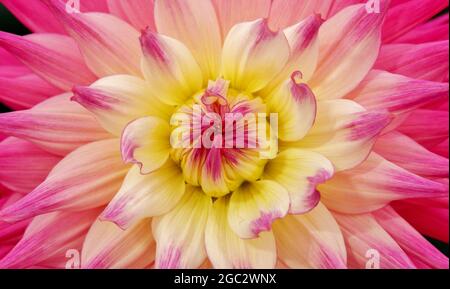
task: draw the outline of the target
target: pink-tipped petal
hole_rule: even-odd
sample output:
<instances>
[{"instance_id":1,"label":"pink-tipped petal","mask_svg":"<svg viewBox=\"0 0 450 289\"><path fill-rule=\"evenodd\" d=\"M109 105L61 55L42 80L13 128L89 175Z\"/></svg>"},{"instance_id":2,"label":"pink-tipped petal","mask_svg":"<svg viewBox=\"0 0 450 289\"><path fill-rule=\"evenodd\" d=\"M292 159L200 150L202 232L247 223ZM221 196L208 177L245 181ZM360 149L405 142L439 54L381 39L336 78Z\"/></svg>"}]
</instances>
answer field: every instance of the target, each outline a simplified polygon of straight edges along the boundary
<instances>
[{"instance_id":1,"label":"pink-tipped petal","mask_svg":"<svg viewBox=\"0 0 450 289\"><path fill-rule=\"evenodd\" d=\"M319 203L317 207L307 214L301 215L291 215L274 223L274 232L277 243L278 256L285 264L291 268L339 269L346 268L346 250L343 237L338 225L331 214L323 204Z\"/></svg>"},{"instance_id":2,"label":"pink-tipped petal","mask_svg":"<svg viewBox=\"0 0 450 289\"><path fill-rule=\"evenodd\" d=\"M185 192L186 186L180 169L172 162L169 160L167 164L149 174L142 175L138 166L133 166L129 171L121 187L102 214L101 219L113 222L123 229L127 229L135 222L145 218L162 215L168 212L175 207L182 197Z\"/></svg>"},{"instance_id":3,"label":"pink-tipped petal","mask_svg":"<svg viewBox=\"0 0 450 289\"><path fill-rule=\"evenodd\" d=\"M87 234L86 238L83 245L81 263L81 268L88 269L141 269L146 267L154 262L155 252L155 243L152 236L151 225L151 220L143 220L134 224L126 230L121 229L111 222L96 220Z\"/></svg>"},{"instance_id":4,"label":"pink-tipped petal","mask_svg":"<svg viewBox=\"0 0 450 289\"><path fill-rule=\"evenodd\" d=\"M200 188L188 187L185 194L176 207L168 213L153 219L152 228L157 245L156 252L155 268L168 269L179 269L196 268L203 264L207 256L205 248L204 237L204 233L206 225L212 206L212 202L211 198L202 192Z\"/></svg>"},{"instance_id":5,"label":"pink-tipped petal","mask_svg":"<svg viewBox=\"0 0 450 289\"><path fill-rule=\"evenodd\" d=\"M124 165L120 157L119 150L119 143L117 139L111 139L92 143L81 147L68 155L53 168L46 180L35 189L17 202L16 202L0 211L0 219L10 222L26 219L38 215L61 210L70 210L75 211L98 207L108 203L119 189L124 177L128 170L129 166Z\"/></svg>"},{"instance_id":6,"label":"pink-tipped petal","mask_svg":"<svg viewBox=\"0 0 450 289\"><path fill-rule=\"evenodd\" d=\"M372 67L376 60L378 51L381 44L381 26L387 9L388 1L384 0L380 4L382 9L381 13L367 13L366 8L364 4L352 6L343 10L324 23L321 27L319 33L319 60L317 68L312 78L308 83L312 88L318 99L334 99L342 97L356 87L359 83L365 77Z\"/></svg>"},{"instance_id":7,"label":"pink-tipped petal","mask_svg":"<svg viewBox=\"0 0 450 289\"><path fill-rule=\"evenodd\" d=\"M274 237L272 232L263 232L258 238L252 239L242 239L232 230L229 224L227 215L229 204L229 197L224 197L216 200L213 205L207 224L205 232L205 241L208 257L215 268L222 269L263 269L274 268L276 264L276 246Z\"/></svg>"},{"instance_id":8,"label":"pink-tipped petal","mask_svg":"<svg viewBox=\"0 0 450 289\"><path fill-rule=\"evenodd\" d=\"M70 101L70 94L64 94L49 99L28 110L5 113L0 115L0 129L4 134L24 139L34 143L45 150L55 154L64 156L78 147L84 144L94 141L104 139L110 137L110 134L103 130L92 115L78 104Z\"/></svg>"},{"instance_id":9,"label":"pink-tipped petal","mask_svg":"<svg viewBox=\"0 0 450 289\"><path fill-rule=\"evenodd\" d=\"M323 202L332 210L344 213L355 214L370 212L381 208L392 201L411 198L432 197L443 197L448 195L448 186L444 184L424 178L407 171L384 159L375 153L371 153L368 159L360 165L353 169L335 174L333 178L326 183L319 186Z\"/></svg>"},{"instance_id":10,"label":"pink-tipped petal","mask_svg":"<svg viewBox=\"0 0 450 289\"><path fill-rule=\"evenodd\" d=\"M6 49L13 54L38 75L60 89L67 91L75 84L87 85L94 81L95 77L86 66L76 44L70 37L56 34L33 34L24 37L10 34L4 32L0 32L0 46Z\"/></svg>"}]
</instances>

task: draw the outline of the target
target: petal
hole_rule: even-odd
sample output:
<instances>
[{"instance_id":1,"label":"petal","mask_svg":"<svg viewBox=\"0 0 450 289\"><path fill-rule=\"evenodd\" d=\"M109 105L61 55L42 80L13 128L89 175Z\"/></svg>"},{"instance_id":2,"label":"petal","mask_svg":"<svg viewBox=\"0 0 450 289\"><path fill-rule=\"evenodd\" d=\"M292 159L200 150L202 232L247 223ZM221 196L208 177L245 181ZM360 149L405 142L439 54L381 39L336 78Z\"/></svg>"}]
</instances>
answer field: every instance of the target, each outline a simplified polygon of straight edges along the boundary
<instances>
[{"instance_id":1,"label":"petal","mask_svg":"<svg viewBox=\"0 0 450 289\"><path fill-rule=\"evenodd\" d=\"M80 105L70 101L70 94L64 94L49 99L28 110L0 114L0 130L4 134L24 139L34 143L45 150L55 154L63 156L84 144L110 137L108 133L101 128L91 114L82 108Z\"/></svg>"},{"instance_id":2,"label":"petal","mask_svg":"<svg viewBox=\"0 0 450 289\"><path fill-rule=\"evenodd\" d=\"M381 27L388 5L387 0L383 0L380 4L382 8L382 13L367 13L365 4L357 5L349 7L343 10L322 25L319 32L319 60L317 68L313 77L308 83L313 89L318 99L334 99L342 97L356 87L364 78L372 67L375 62L381 42Z\"/></svg>"},{"instance_id":3,"label":"petal","mask_svg":"<svg viewBox=\"0 0 450 289\"><path fill-rule=\"evenodd\" d=\"M371 215L341 215L337 213L333 214L341 228L346 243L348 255L348 263L350 268L355 269L370 269L372 265L376 268L387 269L415 269L414 265L407 255L394 240L377 222ZM378 258L378 265L376 261Z\"/></svg>"},{"instance_id":4,"label":"petal","mask_svg":"<svg viewBox=\"0 0 450 289\"><path fill-rule=\"evenodd\" d=\"M253 239L242 239L236 235L229 225L227 214L228 210L229 199L225 197L217 199L214 203L211 214L208 218L205 234L205 241L207 252L209 259L215 268L255 269L260 268L274 268L276 263L276 249L274 235L270 232L261 233L260 237Z\"/></svg>"},{"instance_id":5,"label":"petal","mask_svg":"<svg viewBox=\"0 0 450 289\"><path fill-rule=\"evenodd\" d=\"M142 60L142 71L147 81L153 90L157 92L162 101L172 105L177 105L181 104L189 97L191 97L202 88L202 76L201 71L195 60L188 49L179 41L162 35L156 34L147 29L142 35L140 39L144 57Z\"/></svg>"},{"instance_id":6,"label":"petal","mask_svg":"<svg viewBox=\"0 0 450 289\"><path fill-rule=\"evenodd\" d=\"M4 258L0 260L0 268L27 268L38 265L43 262L52 259L53 262L57 261L61 270L67 260L65 256L68 250L80 250L85 236L100 211L99 209L95 209L78 212L56 212L39 216L34 219L28 227L23 237L9 253Z\"/></svg>"},{"instance_id":7,"label":"petal","mask_svg":"<svg viewBox=\"0 0 450 289\"><path fill-rule=\"evenodd\" d=\"M271 7L271 0L230 0L226 1L218 0L212 0L215 8L220 25L222 33L222 37L225 37L234 25L243 22L252 21L261 18L267 18Z\"/></svg>"},{"instance_id":8,"label":"petal","mask_svg":"<svg viewBox=\"0 0 450 289\"><path fill-rule=\"evenodd\" d=\"M446 207L438 207L431 204L429 199L405 200L392 203L395 210L421 233L425 235L441 241L447 243L449 242L449 218L448 197L445 199Z\"/></svg>"},{"instance_id":9,"label":"petal","mask_svg":"<svg viewBox=\"0 0 450 289\"><path fill-rule=\"evenodd\" d=\"M309 16L316 13L324 18L326 18L331 8L334 4L333 1L325 0L274 0L271 9L269 19L269 24L272 29L282 29L295 24L303 20ZM346 0L341 0L338 2L343 2Z\"/></svg>"},{"instance_id":10,"label":"petal","mask_svg":"<svg viewBox=\"0 0 450 289\"><path fill-rule=\"evenodd\" d=\"M413 29L407 33L395 39L395 43L411 43L418 44L437 41L445 40L449 40L449 17L448 13L443 15L425 23Z\"/></svg>"},{"instance_id":11,"label":"petal","mask_svg":"<svg viewBox=\"0 0 450 289\"><path fill-rule=\"evenodd\" d=\"M220 28L212 2L209 0L174 0L170 1L160 0L155 0L155 21L158 32L181 41L187 46L194 56L200 66L203 73L204 80L213 79L217 79L220 66L221 40L221 35Z\"/></svg>"},{"instance_id":12,"label":"petal","mask_svg":"<svg viewBox=\"0 0 450 289\"><path fill-rule=\"evenodd\" d=\"M449 173L449 168L448 159L431 152L417 143L412 139L398 132L390 132L392 133L386 134L379 138L374 147L374 151L389 161L415 174L425 176L444 177L448 177Z\"/></svg>"},{"instance_id":13,"label":"petal","mask_svg":"<svg viewBox=\"0 0 450 289\"><path fill-rule=\"evenodd\" d=\"M322 196L322 200L328 208L343 213L356 214L374 211L383 207L391 201L410 198L431 197L442 197L448 195L448 186L413 174L384 159L379 155L372 153L367 160L357 167L351 170L335 174L333 178L318 188Z\"/></svg>"},{"instance_id":14,"label":"petal","mask_svg":"<svg viewBox=\"0 0 450 289\"><path fill-rule=\"evenodd\" d=\"M398 131L412 138L418 143L431 150L435 146L448 139L449 133L449 115L448 111L442 111L419 109L410 114L398 129Z\"/></svg>"},{"instance_id":15,"label":"petal","mask_svg":"<svg viewBox=\"0 0 450 289\"><path fill-rule=\"evenodd\" d=\"M129 167L123 164L119 152L119 141L114 139L91 143L81 147L68 155L59 163L54 167L45 181L34 190L18 201L0 211L0 218L8 222L20 220L42 214L60 210L68 210L75 211L98 207L107 204L118 190Z\"/></svg>"},{"instance_id":16,"label":"petal","mask_svg":"<svg viewBox=\"0 0 450 289\"><path fill-rule=\"evenodd\" d=\"M166 213L176 206L182 197L185 191L185 186L184 179L180 170L177 166L170 161L159 169L149 174L145 175L140 174L139 167L133 166L128 173L120 189L103 213L101 217L102 220L112 221L122 228L128 228L137 220Z\"/></svg>"},{"instance_id":17,"label":"petal","mask_svg":"<svg viewBox=\"0 0 450 289\"><path fill-rule=\"evenodd\" d=\"M99 77L116 74L128 74L140 76L140 63L141 55L138 38L140 33L126 22L109 14L101 13L67 13L63 3L58 0L45 0L52 11L59 19L69 34L77 43L82 53L89 68Z\"/></svg>"},{"instance_id":18,"label":"petal","mask_svg":"<svg viewBox=\"0 0 450 289\"><path fill-rule=\"evenodd\" d=\"M83 245L81 263L81 268L92 269L141 269L151 264L154 260L155 243L152 236L151 227L151 223L148 219L137 222L132 226L126 230L122 230L114 224L109 222L104 222L97 220L90 228Z\"/></svg>"},{"instance_id":19,"label":"petal","mask_svg":"<svg viewBox=\"0 0 450 289\"><path fill-rule=\"evenodd\" d=\"M322 269L339 268L346 268L346 250L343 237L338 225L333 217L323 204L319 203L317 207L310 212L304 215L290 215L282 219L275 222L273 228L277 244L278 256L289 268L318 268Z\"/></svg>"},{"instance_id":20,"label":"petal","mask_svg":"<svg viewBox=\"0 0 450 289\"><path fill-rule=\"evenodd\" d=\"M2 0L1 3L23 23L27 27L34 32L49 32L56 33L65 34L64 30L61 26L57 19L45 5L41 0Z\"/></svg>"},{"instance_id":21,"label":"petal","mask_svg":"<svg viewBox=\"0 0 450 289\"><path fill-rule=\"evenodd\" d=\"M387 43L393 41L400 36L401 36L419 24L425 22L443 10L448 6L448 0L412 0L410 1L406 1L391 8L388 13L383 29L383 42Z\"/></svg>"},{"instance_id":22,"label":"petal","mask_svg":"<svg viewBox=\"0 0 450 289\"><path fill-rule=\"evenodd\" d=\"M24 37L2 32L0 32L0 45L18 58L26 65L38 75L60 89L67 91L75 84L87 85L94 81L95 77L86 66L76 44L70 37L56 34L34 34Z\"/></svg>"},{"instance_id":23,"label":"petal","mask_svg":"<svg viewBox=\"0 0 450 289\"><path fill-rule=\"evenodd\" d=\"M268 28L266 20L261 19L251 22L247 22L238 24L233 27L225 40L222 57L222 73L225 79L230 80L230 86L239 90L244 90L250 93L254 92L263 88L282 70L289 58L290 51L288 42L283 32L273 32ZM276 55L272 51L277 51Z\"/></svg>"},{"instance_id":24,"label":"petal","mask_svg":"<svg viewBox=\"0 0 450 289\"><path fill-rule=\"evenodd\" d=\"M44 181L50 171L60 160L60 158L44 151L27 141L15 138L9 138L0 143L0 183L13 191L23 193L27 193L31 191L42 182Z\"/></svg>"},{"instance_id":25,"label":"petal","mask_svg":"<svg viewBox=\"0 0 450 289\"><path fill-rule=\"evenodd\" d=\"M277 219L282 218L288 213L289 207L289 195L287 190L279 184L273 181L266 180L262 180L251 183L246 183L242 185L232 194L228 211L228 218L229 224L232 229L239 237L247 239L250 238L257 238L262 231L271 231L272 223Z\"/></svg>"},{"instance_id":26,"label":"petal","mask_svg":"<svg viewBox=\"0 0 450 289\"><path fill-rule=\"evenodd\" d=\"M13 78L9 77L0 77L0 87L2 87L0 94L0 101L7 105L14 110L26 109L30 108L54 95L60 94L63 91L51 85L46 81L34 74L30 73L22 76Z\"/></svg>"},{"instance_id":27,"label":"petal","mask_svg":"<svg viewBox=\"0 0 450 289\"><path fill-rule=\"evenodd\" d=\"M289 147L293 146L311 150L320 153L330 160L338 171L349 169L358 165L367 157L377 137L384 128L390 123L391 119L390 115L383 111L366 111L358 104L349 100L333 100L318 102L318 111L315 124L306 136L300 141L293 144L285 144Z\"/></svg>"},{"instance_id":28,"label":"petal","mask_svg":"<svg viewBox=\"0 0 450 289\"><path fill-rule=\"evenodd\" d=\"M392 237L408 255L417 267L423 269L448 269L449 265L449 261L447 257L437 249L418 232L400 216L390 207L387 207L383 209L373 213L376 220Z\"/></svg>"},{"instance_id":29,"label":"petal","mask_svg":"<svg viewBox=\"0 0 450 289\"><path fill-rule=\"evenodd\" d=\"M143 117L132 122L126 127L122 134L121 147L122 157L125 162L138 164L143 174L147 174L159 168L168 160L171 148L170 143L170 128L168 122L156 117Z\"/></svg>"},{"instance_id":30,"label":"petal","mask_svg":"<svg viewBox=\"0 0 450 289\"><path fill-rule=\"evenodd\" d=\"M211 198L202 192L200 188L192 187L188 187L183 197L175 208L168 213L153 219L152 228L157 243L155 268L170 269L177 269L196 268L200 266L206 258L206 252L204 242L204 231L208 217L212 208L212 202Z\"/></svg>"},{"instance_id":31,"label":"petal","mask_svg":"<svg viewBox=\"0 0 450 289\"><path fill-rule=\"evenodd\" d=\"M138 118L150 115L169 120L170 115L172 108L164 104L156 97L155 93L145 81L133 76L127 75L115 75L100 79L89 87L76 86L73 90L74 94L73 100L79 103L94 114L104 128L116 136L120 136L127 124Z\"/></svg>"},{"instance_id":32,"label":"petal","mask_svg":"<svg viewBox=\"0 0 450 289\"><path fill-rule=\"evenodd\" d=\"M298 71L293 73L292 78L283 84L271 94L267 98L267 103L271 113L276 113L278 117L278 138L284 141L296 141L301 139L306 135L313 125L316 118L317 109L317 105L315 96L307 84L299 83L299 81L296 77Z\"/></svg>"},{"instance_id":33,"label":"petal","mask_svg":"<svg viewBox=\"0 0 450 289\"><path fill-rule=\"evenodd\" d=\"M318 15L312 15L301 22L284 30L284 33L289 43L290 49L290 57L286 65L283 69L269 84L263 91L262 94L267 94L273 90L276 86L290 78L295 71L301 71L296 73L301 77L302 82L307 82L312 77L317 65L319 54L319 46L318 35L319 29L323 22L323 21Z\"/></svg>"},{"instance_id":34,"label":"petal","mask_svg":"<svg viewBox=\"0 0 450 289\"><path fill-rule=\"evenodd\" d=\"M441 41L418 44L396 44L384 45L380 51L380 54L374 67L394 73L404 75L412 78L419 79L442 82L448 82L449 76L449 40Z\"/></svg>"},{"instance_id":35,"label":"petal","mask_svg":"<svg viewBox=\"0 0 450 289\"><path fill-rule=\"evenodd\" d=\"M148 27L153 31L157 30L156 29L154 21L154 0L135 0L131 2L128 0L108 0L108 6L111 13L112 14L117 16L133 25L136 29L140 30L145 29Z\"/></svg>"},{"instance_id":36,"label":"petal","mask_svg":"<svg viewBox=\"0 0 450 289\"><path fill-rule=\"evenodd\" d=\"M276 159L269 161L265 168L263 178L275 181L280 184L288 191L290 198L290 214L302 214L307 212L314 208L318 203L320 199L320 195L316 188L316 186L330 179L334 173L334 168L330 161L321 155L317 153L299 149L288 149L278 154Z\"/></svg>"},{"instance_id":37,"label":"petal","mask_svg":"<svg viewBox=\"0 0 450 289\"><path fill-rule=\"evenodd\" d=\"M352 93L346 97L351 98L369 110L385 109L392 113L398 114L411 111L432 101L447 98L449 89L448 84L444 83L419 80L406 77L399 75L377 70L372 70L368 75Z\"/></svg>"}]
</instances>

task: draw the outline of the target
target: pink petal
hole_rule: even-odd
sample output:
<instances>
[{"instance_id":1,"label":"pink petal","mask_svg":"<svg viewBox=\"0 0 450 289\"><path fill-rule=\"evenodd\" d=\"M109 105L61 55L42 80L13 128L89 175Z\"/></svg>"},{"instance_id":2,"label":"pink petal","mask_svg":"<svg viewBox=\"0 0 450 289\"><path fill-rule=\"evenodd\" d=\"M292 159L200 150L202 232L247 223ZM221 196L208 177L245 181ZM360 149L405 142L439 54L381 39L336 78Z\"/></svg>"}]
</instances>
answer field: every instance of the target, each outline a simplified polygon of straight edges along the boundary
<instances>
[{"instance_id":1,"label":"pink petal","mask_svg":"<svg viewBox=\"0 0 450 289\"><path fill-rule=\"evenodd\" d=\"M66 261L66 254L68 250L76 250L80 251L84 238L90 226L94 222L100 211L99 209L95 209L79 212L57 212L39 216L33 219L25 232L24 236L18 243L4 258L0 260L0 268L27 268L38 265L44 261L54 263L62 270Z\"/></svg>"},{"instance_id":2,"label":"pink petal","mask_svg":"<svg viewBox=\"0 0 450 289\"><path fill-rule=\"evenodd\" d=\"M384 70L397 74L401 74L412 78L419 79L442 82L448 82L449 76L449 40L441 41L418 44L397 44L383 45L374 68Z\"/></svg>"},{"instance_id":3,"label":"pink petal","mask_svg":"<svg viewBox=\"0 0 450 289\"><path fill-rule=\"evenodd\" d=\"M18 201L0 211L0 219L5 220L9 222L21 220L38 215L60 210L70 210L75 211L98 207L107 204L118 190L129 167L123 164L119 152L119 141L114 139L91 143L85 146L81 147L65 157L62 161L55 166L45 181L34 190Z\"/></svg>"},{"instance_id":4,"label":"pink petal","mask_svg":"<svg viewBox=\"0 0 450 289\"><path fill-rule=\"evenodd\" d=\"M27 141L15 138L9 138L0 143L0 183L12 190L22 193L28 193L31 191L45 179L52 168L59 162L60 158L44 151L33 144Z\"/></svg>"},{"instance_id":5,"label":"pink petal","mask_svg":"<svg viewBox=\"0 0 450 289\"><path fill-rule=\"evenodd\" d=\"M447 257L437 249L418 232L400 216L390 207L388 207L373 213L373 214L377 221L391 236L408 255L418 268L423 269L449 269L449 261Z\"/></svg>"},{"instance_id":6,"label":"pink petal","mask_svg":"<svg viewBox=\"0 0 450 289\"><path fill-rule=\"evenodd\" d=\"M88 67L99 77L116 74L125 74L140 75L140 60L141 56L138 38L140 33L129 24L116 17L109 14L101 13L67 13L64 4L57 0L44 0L52 11L61 21L67 31L77 43L84 57Z\"/></svg>"},{"instance_id":7,"label":"pink petal","mask_svg":"<svg viewBox=\"0 0 450 289\"><path fill-rule=\"evenodd\" d=\"M108 0L108 6L111 13L112 14L117 16L131 24L137 29L140 30L146 29L147 27L154 31L156 30L154 19L154 0L135 0L131 1L127 0Z\"/></svg>"},{"instance_id":8,"label":"pink petal","mask_svg":"<svg viewBox=\"0 0 450 289\"><path fill-rule=\"evenodd\" d=\"M68 36L53 34L33 34L24 37L13 35L8 33L0 32L0 45L16 56L26 65L37 74L55 86L63 90L70 90L74 84L83 84L88 85L96 78L86 66L79 52L75 42Z\"/></svg>"},{"instance_id":9,"label":"pink petal","mask_svg":"<svg viewBox=\"0 0 450 289\"><path fill-rule=\"evenodd\" d=\"M424 178L407 171L384 159L373 152L366 161L359 166L353 169L335 174L333 178L318 188L321 193L322 201L332 210L344 213L355 214L370 212L381 208L392 201L411 198L432 197L444 197L448 195L448 186L444 184Z\"/></svg>"},{"instance_id":10,"label":"pink petal","mask_svg":"<svg viewBox=\"0 0 450 289\"><path fill-rule=\"evenodd\" d=\"M374 261L373 265L377 265L382 269L411 269L416 267L408 256L397 243L370 214L356 215L344 215L333 213L343 233L346 244L348 255L348 262L349 268L356 269L370 269L372 264L371 260ZM376 259L379 259L379 264L376 264Z\"/></svg>"},{"instance_id":11,"label":"pink petal","mask_svg":"<svg viewBox=\"0 0 450 289\"><path fill-rule=\"evenodd\" d=\"M426 21L436 15L448 6L448 0L410 0L393 7L389 10L383 29L383 42L388 43L393 41L418 25Z\"/></svg>"},{"instance_id":12,"label":"pink petal","mask_svg":"<svg viewBox=\"0 0 450 289\"><path fill-rule=\"evenodd\" d=\"M101 128L91 114L83 109L81 106L69 100L71 94L64 94L49 99L31 109L27 110L0 114L0 128L2 132L7 135L25 139L34 143L45 150L58 155L65 155L81 145L94 141L110 137L110 135Z\"/></svg>"},{"instance_id":13,"label":"pink petal","mask_svg":"<svg viewBox=\"0 0 450 289\"><path fill-rule=\"evenodd\" d=\"M418 26L407 33L395 39L395 43L410 43L419 44L429 42L440 41L449 39L449 16L446 12L446 14L428 22Z\"/></svg>"},{"instance_id":14,"label":"pink petal","mask_svg":"<svg viewBox=\"0 0 450 289\"><path fill-rule=\"evenodd\" d=\"M425 176L444 177L448 177L449 173L449 168L448 159L431 152L417 143L412 139L398 132L391 132L380 137L374 147L374 151L391 162L415 174Z\"/></svg>"},{"instance_id":15,"label":"pink petal","mask_svg":"<svg viewBox=\"0 0 450 289\"><path fill-rule=\"evenodd\" d=\"M231 28L236 24L243 22L251 21L255 20L259 18L266 18L269 16L269 12L271 5L271 0L229 0L225 1L219 0L212 0L215 8L220 25L222 33L222 38L225 38Z\"/></svg>"}]
</instances>

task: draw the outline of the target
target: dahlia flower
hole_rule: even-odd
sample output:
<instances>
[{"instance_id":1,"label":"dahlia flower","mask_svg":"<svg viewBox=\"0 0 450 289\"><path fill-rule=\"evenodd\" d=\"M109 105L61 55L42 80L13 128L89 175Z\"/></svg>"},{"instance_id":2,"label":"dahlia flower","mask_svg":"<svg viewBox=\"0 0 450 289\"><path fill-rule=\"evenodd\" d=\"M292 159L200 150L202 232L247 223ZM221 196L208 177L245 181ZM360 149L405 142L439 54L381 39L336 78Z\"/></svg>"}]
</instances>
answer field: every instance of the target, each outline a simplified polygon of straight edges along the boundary
<instances>
[{"instance_id":1,"label":"dahlia flower","mask_svg":"<svg viewBox=\"0 0 450 289\"><path fill-rule=\"evenodd\" d=\"M422 236L428 236L448 243L448 15L435 16L448 6L448 0L134 0L103 0L77 1L47 0L0 0L33 33L22 37L0 31L0 100L15 111L0 114L0 268L373 268L449 268L448 259ZM227 123L227 114L258 117Z\"/></svg>"}]
</instances>

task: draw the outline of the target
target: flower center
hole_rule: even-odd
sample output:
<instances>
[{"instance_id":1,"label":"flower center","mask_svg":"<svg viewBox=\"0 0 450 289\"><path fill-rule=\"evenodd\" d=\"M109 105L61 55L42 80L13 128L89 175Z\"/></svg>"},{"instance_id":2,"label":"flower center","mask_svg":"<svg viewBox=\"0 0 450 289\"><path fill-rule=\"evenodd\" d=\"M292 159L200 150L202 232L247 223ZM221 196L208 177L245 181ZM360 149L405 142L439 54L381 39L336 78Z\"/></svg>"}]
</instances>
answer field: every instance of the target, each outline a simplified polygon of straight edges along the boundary
<instances>
[{"instance_id":1,"label":"flower center","mask_svg":"<svg viewBox=\"0 0 450 289\"><path fill-rule=\"evenodd\" d=\"M245 181L254 181L260 178L268 158L266 151L271 149L268 132L270 125L270 120L268 120L266 106L261 98L231 89L228 81L221 79L210 82L207 89L197 94L188 102L180 107L170 120L173 128L171 137L172 151L171 156L180 166L184 173L186 182L195 186L201 186L205 193L214 197L221 197L235 190Z\"/></svg>"}]
</instances>

